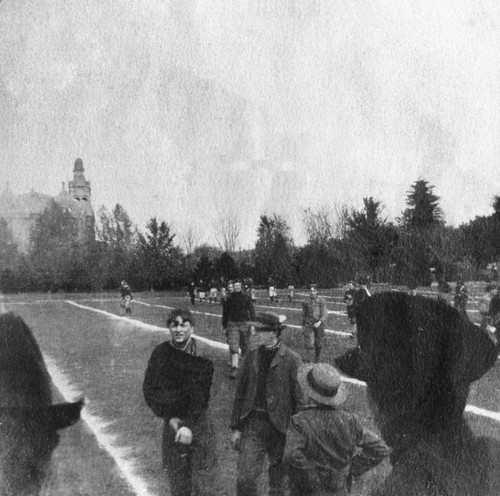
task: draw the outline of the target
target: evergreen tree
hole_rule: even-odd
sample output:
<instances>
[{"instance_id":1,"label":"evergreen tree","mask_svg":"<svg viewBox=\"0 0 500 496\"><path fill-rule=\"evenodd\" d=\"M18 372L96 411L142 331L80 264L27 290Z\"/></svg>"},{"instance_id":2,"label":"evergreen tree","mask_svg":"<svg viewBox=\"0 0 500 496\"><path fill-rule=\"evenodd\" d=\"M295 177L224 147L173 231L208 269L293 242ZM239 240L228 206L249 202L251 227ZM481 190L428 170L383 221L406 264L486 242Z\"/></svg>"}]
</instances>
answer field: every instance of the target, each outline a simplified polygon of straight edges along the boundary
<instances>
[{"instance_id":1,"label":"evergreen tree","mask_svg":"<svg viewBox=\"0 0 500 496\"><path fill-rule=\"evenodd\" d=\"M443 223L443 213L439 205L440 198L433 193L434 186L430 185L426 180L418 179L411 187L408 193L406 202L408 206L403 213L402 224L407 227L420 229L430 228Z\"/></svg>"},{"instance_id":2,"label":"evergreen tree","mask_svg":"<svg viewBox=\"0 0 500 496\"><path fill-rule=\"evenodd\" d=\"M255 248L256 283L265 284L269 278L274 279L280 287L287 284L291 281L294 281L296 276L293 264L293 255L294 247L292 238L290 236L290 229L285 220L276 214L271 217L264 215L261 216L257 233L258 236Z\"/></svg>"},{"instance_id":3,"label":"evergreen tree","mask_svg":"<svg viewBox=\"0 0 500 496\"><path fill-rule=\"evenodd\" d=\"M373 197L363 199L364 208L358 211L353 210L347 218L347 238L351 248L351 256L354 260L356 268L356 272L367 272L375 277L376 280L380 279L381 273L385 268L388 273L398 237L395 227L382 217L382 212L383 208L381 202L374 200Z\"/></svg>"},{"instance_id":4,"label":"evergreen tree","mask_svg":"<svg viewBox=\"0 0 500 496\"><path fill-rule=\"evenodd\" d=\"M115 288L119 286L121 280L125 279L134 287L141 284L135 266L137 262L137 236L131 220L123 206L116 204L111 213L104 207L100 207L98 214L98 218L99 222L96 231L97 236L97 241L100 245L100 252L102 256L102 274L103 286L108 289Z\"/></svg>"},{"instance_id":5,"label":"evergreen tree","mask_svg":"<svg viewBox=\"0 0 500 496\"><path fill-rule=\"evenodd\" d=\"M165 222L158 223L156 217L149 219L147 226L147 231L145 235L139 234L139 257L143 275L146 279L150 290L157 289L163 289L172 285L172 281L174 277L174 261L173 242L176 235L171 232L171 227Z\"/></svg>"},{"instance_id":6,"label":"evergreen tree","mask_svg":"<svg viewBox=\"0 0 500 496\"><path fill-rule=\"evenodd\" d=\"M235 261L233 257L226 251L216 260L215 265L215 271L218 277L222 277L227 280L235 279L238 275L238 269Z\"/></svg>"}]
</instances>

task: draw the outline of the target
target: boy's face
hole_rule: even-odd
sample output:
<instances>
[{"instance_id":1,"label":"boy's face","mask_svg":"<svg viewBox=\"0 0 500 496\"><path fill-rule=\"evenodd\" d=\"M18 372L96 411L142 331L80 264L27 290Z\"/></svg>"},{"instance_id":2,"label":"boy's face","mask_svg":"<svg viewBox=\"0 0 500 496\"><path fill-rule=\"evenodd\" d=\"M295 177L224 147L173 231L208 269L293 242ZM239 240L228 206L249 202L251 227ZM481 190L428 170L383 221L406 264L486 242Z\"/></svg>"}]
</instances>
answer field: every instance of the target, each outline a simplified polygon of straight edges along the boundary
<instances>
[{"instance_id":1,"label":"boy's face","mask_svg":"<svg viewBox=\"0 0 500 496\"><path fill-rule=\"evenodd\" d=\"M190 321L183 321L182 316L177 316L174 322L171 323L169 327L171 332L172 340L177 344L181 344L187 341L191 336L193 332L193 327Z\"/></svg>"},{"instance_id":2,"label":"boy's face","mask_svg":"<svg viewBox=\"0 0 500 496\"><path fill-rule=\"evenodd\" d=\"M314 300L317 296L318 293L317 288L313 287L311 287L310 290L310 298Z\"/></svg>"}]
</instances>

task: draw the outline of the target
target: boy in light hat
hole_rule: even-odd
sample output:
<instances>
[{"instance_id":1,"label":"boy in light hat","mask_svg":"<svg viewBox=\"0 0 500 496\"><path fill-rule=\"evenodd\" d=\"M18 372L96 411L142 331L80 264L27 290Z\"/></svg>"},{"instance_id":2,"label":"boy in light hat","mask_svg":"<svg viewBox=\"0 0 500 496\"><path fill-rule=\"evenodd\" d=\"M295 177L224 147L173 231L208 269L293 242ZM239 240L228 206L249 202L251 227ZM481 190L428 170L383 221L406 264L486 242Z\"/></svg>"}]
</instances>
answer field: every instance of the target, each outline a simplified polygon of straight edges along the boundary
<instances>
[{"instance_id":1,"label":"boy in light hat","mask_svg":"<svg viewBox=\"0 0 500 496\"><path fill-rule=\"evenodd\" d=\"M357 416L340 408L347 395L346 389L337 370L330 365L323 363L302 365L298 371L297 377L306 401L306 406L298 413L291 418L287 433L284 461L291 485L292 495L323 496L348 496L353 476L358 476L376 466L391 453L391 449L377 436L362 426Z\"/></svg>"}]
</instances>

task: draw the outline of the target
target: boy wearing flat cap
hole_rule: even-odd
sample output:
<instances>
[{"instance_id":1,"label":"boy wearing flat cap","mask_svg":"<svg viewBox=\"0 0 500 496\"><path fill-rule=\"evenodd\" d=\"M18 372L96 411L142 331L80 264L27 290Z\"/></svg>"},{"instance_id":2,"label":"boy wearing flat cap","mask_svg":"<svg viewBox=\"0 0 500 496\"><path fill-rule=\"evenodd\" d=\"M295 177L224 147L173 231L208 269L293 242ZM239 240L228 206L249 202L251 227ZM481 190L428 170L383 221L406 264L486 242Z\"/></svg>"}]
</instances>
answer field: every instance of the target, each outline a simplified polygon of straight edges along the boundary
<instances>
[{"instance_id":1,"label":"boy wearing flat cap","mask_svg":"<svg viewBox=\"0 0 500 496\"><path fill-rule=\"evenodd\" d=\"M233 431L232 438L233 447L239 451L237 466L237 496L258 496L258 481L266 454L269 461L269 494L273 496L285 496L283 457L287 429L290 417L296 412L302 400L301 390L297 380L297 373L301 360L300 356L285 346L281 341L281 335L285 318L272 312L257 314L255 321L249 324L250 332L258 334L262 344L257 348L249 350L245 358L237 382L230 427Z\"/></svg>"},{"instance_id":2,"label":"boy wearing flat cap","mask_svg":"<svg viewBox=\"0 0 500 496\"><path fill-rule=\"evenodd\" d=\"M293 416L288 427L284 461L290 480L293 496L348 496L353 476L358 476L377 465L391 453L391 449L376 435L363 427L356 415L339 408L346 398L346 389L337 370L327 363L301 365L298 372L298 381L306 398L306 406L297 414Z\"/></svg>"}]
</instances>

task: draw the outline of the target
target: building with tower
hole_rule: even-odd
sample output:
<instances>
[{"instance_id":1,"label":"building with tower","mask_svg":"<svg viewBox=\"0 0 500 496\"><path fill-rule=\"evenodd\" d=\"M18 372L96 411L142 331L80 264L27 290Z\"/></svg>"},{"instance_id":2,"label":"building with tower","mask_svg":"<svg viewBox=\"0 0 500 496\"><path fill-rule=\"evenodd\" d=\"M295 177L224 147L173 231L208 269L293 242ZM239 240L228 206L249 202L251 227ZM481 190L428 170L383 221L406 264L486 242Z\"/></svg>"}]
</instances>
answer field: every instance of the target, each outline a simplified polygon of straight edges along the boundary
<instances>
[{"instance_id":1,"label":"building with tower","mask_svg":"<svg viewBox=\"0 0 500 496\"><path fill-rule=\"evenodd\" d=\"M31 229L51 200L56 201L65 211L70 212L77 222L79 235L82 242L94 238L94 230L95 218L91 203L91 192L90 181L85 180L83 161L79 158L74 162L73 175L73 180L69 181L67 190L63 181L60 193L54 197L31 190L30 193L18 195L13 194L8 183L0 196L0 216L7 221L20 251L26 253L29 248L29 241Z\"/></svg>"}]
</instances>

